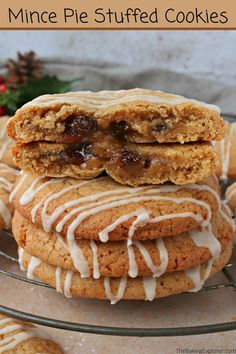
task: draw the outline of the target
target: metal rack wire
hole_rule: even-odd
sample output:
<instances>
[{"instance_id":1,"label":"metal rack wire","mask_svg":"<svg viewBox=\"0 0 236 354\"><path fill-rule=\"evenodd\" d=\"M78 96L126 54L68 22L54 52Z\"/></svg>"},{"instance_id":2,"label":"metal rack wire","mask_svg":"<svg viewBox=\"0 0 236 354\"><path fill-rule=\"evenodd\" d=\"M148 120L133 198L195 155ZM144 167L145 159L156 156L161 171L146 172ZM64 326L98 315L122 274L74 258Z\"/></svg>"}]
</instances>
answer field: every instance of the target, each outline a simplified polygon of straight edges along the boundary
<instances>
[{"instance_id":1,"label":"metal rack wire","mask_svg":"<svg viewBox=\"0 0 236 354\"><path fill-rule=\"evenodd\" d=\"M79 323L68 322L45 317L40 316L20 311L15 309L0 305L0 313L16 318L37 324L65 330L89 333L123 336L145 336L149 337L162 336L176 336L200 334L213 333L223 331L227 331L236 329L236 321L224 323L187 327L165 328L138 328L116 327L99 326ZM233 270L236 270L236 264L229 263L223 268L222 272L226 281L208 286L203 287L202 291L212 291L224 288L232 288L235 292L236 288L236 278L233 273ZM20 281L32 284L36 286L52 289L52 287L40 281L28 279L28 278L24 276L0 267L0 274L3 276L10 277ZM0 258L14 263L18 262L17 254L15 245L14 254L11 254L6 251L0 251ZM4 238L11 242L15 242L10 231L3 231L0 238Z\"/></svg>"}]
</instances>

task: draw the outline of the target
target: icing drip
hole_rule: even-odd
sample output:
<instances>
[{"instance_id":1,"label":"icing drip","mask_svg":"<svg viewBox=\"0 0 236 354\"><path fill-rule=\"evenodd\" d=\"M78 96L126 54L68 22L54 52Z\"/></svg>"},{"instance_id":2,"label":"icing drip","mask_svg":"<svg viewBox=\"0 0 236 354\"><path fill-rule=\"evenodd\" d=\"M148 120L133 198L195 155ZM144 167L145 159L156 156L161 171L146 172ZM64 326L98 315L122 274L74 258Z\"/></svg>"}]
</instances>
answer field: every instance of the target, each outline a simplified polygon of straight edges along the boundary
<instances>
[{"instance_id":1,"label":"icing drip","mask_svg":"<svg viewBox=\"0 0 236 354\"><path fill-rule=\"evenodd\" d=\"M31 211L31 219L34 224L36 222L36 218L37 212L44 202L52 193L53 192L49 192L45 197L41 199L39 203L34 206Z\"/></svg>"},{"instance_id":2,"label":"icing drip","mask_svg":"<svg viewBox=\"0 0 236 354\"><path fill-rule=\"evenodd\" d=\"M63 293L61 286L61 267L56 267L55 277L56 281L56 291L60 293Z\"/></svg>"},{"instance_id":3,"label":"icing drip","mask_svg":"<svg viewBox=\"0 0 236 354\"><path fill-rule=\"evenodd\" d=\"M162 238L158 238L156 241L156 246L159 252L160 258L160 265L158 266L155 265L152 260L149 253L146 249L143 244L138 241L134 241L134 245L138 248L144 259L148 267L152 272L152 277L159 277L166 272L166 271L168 264L168 255L164 242Z\"/></svg>"},{"instance_id":4,"label":"icing drip","mask_svg":"<svg viewBox=\"0 0 236 354\"><path fill-rule=\"evenodd\" d=\"M156 278L150 277L143 277L143 285L146 297L145 296L145 300L152 301L154 300L156 293Z\"/></svg>"},{"instance_id":5,"label":"icing drip","mask_svg":"<svg viewBox=\"0 0 236 354\"><path fill-rule=\"evenodd\" d=\"M27 174L23 174L23 175L20 179L16 186L15 187L12 191L9 198L9 202L12 203L15 196L25 181L28 176Z\"/></svg>"},{"instance_id":6,"label":"icing drip","mask_svg":"<svg viewBox=\"0 0 236 354\"><path fill-rule=\"evenodd\" d=\"M124 277L124 276L120 278L120 281L117 293L116 295L112 294L110 284L110 278L108 277L104 277L104 287L106 295L106 297L110 300L111 304L115 304L123 298L126 289L127 281L127 277Z\"/></svg>"},{"instance_id":7,"label":"icing drip","mask_svg":"<svg viewBox=\"0 0 236 354\"><path fill-rule=\"evenodd\" d=\"M207 262L207 263L205 271L203 278L201 278L200 270L200 266L199 266L185 270L185 272L187 275L192 281L194 285L194 288L188 291L191 292L196 292L200 290L203 286L205 282L208 278L210 275L212 267L213 262L212 259Z\"/></svg>"},{"instance_id":8,"label":"icing drip","mask_svg":"<svg viewBox=\"0 0 236 354\"><path fill-rule=\"evenodd\" d=\"M71 240L68 239L67 241L67 245L69 249L70 254L73 261L73 263L75 267L80 273L81 278L85 278L90 276L90 272L88 266L88 264L85 258L82 250L79 245L75 239Z\"/></svg>"},{"instance_id":9,"label":"icing drip","mask_svg":"<svg viewBox=\"0 0 236 354\"><path fill-rule=\"evenodd\" d=\"M93 278L98 279L100 278L99 264L98 260L98 256L97 251L98 249L96 244L94 240L90 240L90 246L92 250L93 254Z\"/></svg>"},{"instance_id":10,"label":"icing drip","mask_svg":"<svg viewBox=\"0 0 236 354\"><path fill-rule=\"evenodd\" d=\"M137 216L137 219L132 224L129 230L129 234L128 235L129 239L131 239L135 231L135 226L139 224L140 223L141 224L148 219L149 215L146 210L140 208L128 214L126 214L118 218L115 222L111 224L100 232L98 233L100 241L103 242L107 242L109 239L109 233L117 228L117 226L127 221L136 216ZM131 240L128 240L128 245L133 243Z\"/></svg>"},{"instance_id":11,"label":"icing drip","mask_svg":"<svg viewBox=\"0 0 236 354\"><path fill-rule=\"evenodd\" d=\"M24 266L23 258L24 256L24 249L20 247L19 250L19 255L18 262L19 260L20 269L23 271L27 270L26 269Z\"/></svg>"},{"instance_id":12,"label":"icing drip","mask_svg":"<svg viewBox=\"0 0 236 354\"><path fill-rule=\"evenodd\" d=\"M200 231L196 230L190 232L190 236L198 247L204 247L208 248L210 252L212 257L207 263L206 269L203 278L201 278L200 269L202 268L199 266L185 270L185 272L191 279L195 287L189 291L192 292L196 292L200 290L210 275L212 267L213 261L220 256L221 250L221 245L213 233L212 226L209 222L206 228L204 228Z\"/></svg>"},{"instance_id":13,"label":"icing drip","mask_svg":"<svg viewBox=\"0 0 236 354\"><path fill-rule=\"evenodd\" d=\"M202 228L202 230L196 230L190 231L190 235L194 242L198 247L203 247L208 248L211 254L213 260L214 259L215 259L220 255L221 251L221 244L214 235L212 230L212 226L210 223L206 228Z\"/></svg>"},{"instance_id":14,"label":"icing drip","mask_svg":"<svg viewBox=\"0 0 236 354\"><path fill-rule=\"evenodd\" d=\"M56 234L58 239L66 249L67 249L71 256L74 267L77 269L80 274L81 278L89 277L91 275L88 266L88 264L84 256L82 249L81 249L77 240L68 241L68 239L65 243L65 240L58 234Z\"/></svg>"},{"instance_id":15,"label":"icing drip","mask_svg":"<svg viewBox=\"0 0 236 354\"><path fill-rule=\"evenodd\" d=\"M71 292L71 286L72 282L73 272L74 271L71 270L67 271L67 272L64 284L64 294L67 298L71 298L72 297Z\"/></svg>"},{"instance_id":16,"label":"icing drip","mask_svg":"<svg viewBox=\"0 0 236 354\"><path fill-rule=\"evenodd\" d=\"M33 256L32 256L30 260L30 262L28 266L27 273L27 277L30 279L34 279L34 272L37 267L41 264L41 260Z\"/></svg>"}]
</instances>

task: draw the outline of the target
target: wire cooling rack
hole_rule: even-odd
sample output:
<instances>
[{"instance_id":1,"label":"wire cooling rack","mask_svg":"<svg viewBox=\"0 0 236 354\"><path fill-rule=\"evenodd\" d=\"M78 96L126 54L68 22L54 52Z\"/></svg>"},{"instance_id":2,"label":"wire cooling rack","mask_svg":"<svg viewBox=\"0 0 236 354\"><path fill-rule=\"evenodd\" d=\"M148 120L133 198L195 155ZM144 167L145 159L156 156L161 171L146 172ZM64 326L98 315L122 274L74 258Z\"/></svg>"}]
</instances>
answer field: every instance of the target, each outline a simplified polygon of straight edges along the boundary
<instances>
[{"instance_id":1,"label":"wire cooling rack","mask_svg":"<svg viewBox=\"0 0 236 354\"><path fill-rule=\"evenodd\" d=\"M186 327L162 328L138 328L120 327L102 326L70 322L40 316L30 313L20 311L16 309L0 305L0 313L19 319L45 326L72 331L99 334L122 336L137 336L141 337L170 336L178 336L200 334L212 333L232 330L236 329L236 321L214 324ZM204 287L201 291L205 292L216 291L223 288L231 288L234 292L236 289L236 276L233 274L236 269L236 263L229 263L222 269L223 281L219 283ZM18 263L17 250L17 246L10 231L5 231L1 233L0 238L7 244L11 243L12 245L11 251L1 250L1 244L0 247L0 260L8 261L8 263ZM25 276L13 271L8 271L8 267L0 266L0 272L1 276L14 278L17 281L33 284L34 286L52 289L50 286L40 281L29 279Z\"/></svg>"}]
</instances>

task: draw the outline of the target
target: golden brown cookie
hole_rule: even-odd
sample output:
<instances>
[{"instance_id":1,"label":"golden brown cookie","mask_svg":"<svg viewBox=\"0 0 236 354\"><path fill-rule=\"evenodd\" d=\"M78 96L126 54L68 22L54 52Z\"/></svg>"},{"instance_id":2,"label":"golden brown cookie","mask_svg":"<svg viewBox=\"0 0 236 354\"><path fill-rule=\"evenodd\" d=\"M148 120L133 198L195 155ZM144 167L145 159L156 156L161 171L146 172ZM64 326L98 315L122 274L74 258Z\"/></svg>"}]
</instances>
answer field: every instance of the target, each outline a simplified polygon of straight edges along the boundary
<instances>
[{"instance_id":1,"label":"golden brown cookie","mask_svg":"<svg viewBox=\"0 0 236 354\"><path fill-rule=\"evenodd\" d=\"M47 141L65 143L69 141L75 143L93 140L98 141L97 134L109 135L135 142L149 143L154 142L180 142L221 140L224 135L224 123L220 115L220 110L216 106L159 91L154 91L143 89L133 89L131 90L91 92L70 92L65 94L47 95L41 96L28 103L18 110L8 126L8 132L11 138L19 142L24 143L35 141Z\"/></svg>"},{"instance_id":2,"label":"golden brown cookie","mask_svg":"<svg viewBox=\"0 0 236 354\"><path fill-rule=\"evenodd\" d=\"M12 142L9 138L6 131L7 124L9 120L9 117L7 116L2 116L4 117L0 117L0 163L3 163L8 165L11 167L16 167L15 162L14 164L11 148L12 150Z\"/></svg>"},{"instance_id":3,"label":"golden brown cookie","mask_svg":"<svg viewBox=\"0 0 236 354\"><path fill-rule=\"evenodd\" d=\"M166 237L162 239L140 242L135 241L129 245L123 241L110 241L105 243L86 240L77 240L72 248L68 241L58 236L55 232L47 233L22 217L17 211L12 222L12 230L15 238L19 246L23 248L30 254L52 265L61 267L67 270L71 270L81 273L81 269L85 271L87 276L92 275L96 278L100 276L109 276L113 277L130 276L150 276L154 274L160 274L182 270L193 267L195 267L208 261L214 256L218 255L226 246L233 236L233 232L231 224L219 214L213 217L210 225L206 227L190 231L174 237Z\"/></svg>"},{"instance_id":4,"label":"golden brown cookie","mask_svg":"<svg viewBox=\"0 0 236 354\"><path fill-rule=\"evenodd\" d=\"M0 163L0 230L10 228L11 226L11 221L14 210L13 204L9 203L9 196L15 182L20 173L19 171L2 163Z\"/></svg>"},{"instance_id":5,"label":"golden brown cookie","mask_svg":"<svg viewBox=\"0 0 236 354\"><path fill-rule=\"evenodd\" d=\"M197 184L182 186L171 185L149 186L134 188L120 185L107 176L87 181L80 181L70 178L59 179L47 178L36 178L32 176L22 175L10 197L17 211L28 220L43 228L46 232L55 231L72 240L82 238L105 241L110 240L123 240L129 238L140 240L155 239L159 237L174 236L195 228L200 225L205 226L211 220L212 212L216 212L220 208L219 187L218 179L214 175Z\"/></svg>"},{"instance_id":6,"label":"golden brown cookie","mask_svg":"<svg viewBox=\"0 0 236 354\"><path fill-rule=\"evenodd\" d=\"M236 121L235 123L231 123L227 122L226 125L226 134L225 138L220 141L215 142L215 146L219 161L217 167L217 172L216 172L218 177L223 180L232 179L236 179Z\"/></svg>"},{"instance_id":7,"label":"golden brown cookie","mask_svg":"<svg viewBox=\"0 0 236 354\"><path fill-rule=\"evenodd\" d=\"M210 143L205 142L201 143L183 144L145 144L127 143L125 147L121 147L112 141L104 148L104 141L100 140L94 144L74 144L70 145L40 142L23 145L19 144L14 145L12 152L16 163L20 169L24 170L26 173L41 176L50 176L61 177L68 176L80 179L90 179L96 177L104 171L114 179L120 183L135 186L147 184L160 184L169 181L179 185L197 182L214 173L216 169L217 156Z\"/></svg>"},{"instance_id":8,"label":"golden brown cookie","mask_svg":"<svg viewBox=\"0 0 236 354\"><path fill-rule=\"evenodd\" d=\"M61 354L63 353L61 349L57 344L50 340L44 331L38 329L32 324L8 317L0 314L0 353L9 354L24 354Z\"/></svg>"},{"instance_id":9,"label":"golden brown cookie","mask_svg":"<svg viewBox=\"0 0 236 354\"><path fill-rule=\"evenodd\" d=\"M113 304L122 299L150 300L188 291L198 291L203 285L207 278L222 269L224 265L228 262L232 252L232 241L229 241L227 246L218 258L211 260L199 267L191 268L184 271L179 271L171 273L167 273L158 278L150 277L137 277L133 279L128 277L114 278L104 277L97 279L91 277L87 278L81 278L78 273L71 271L67 271L59 267L55 267L44 262L30 255L22 249L20 252L21 256L21 265L27 268L28 277L32 278L35 276L57 289L58 292L64 293L66 297L77 296L87 298L109 299Z\"/></svg>"}]
</instances>

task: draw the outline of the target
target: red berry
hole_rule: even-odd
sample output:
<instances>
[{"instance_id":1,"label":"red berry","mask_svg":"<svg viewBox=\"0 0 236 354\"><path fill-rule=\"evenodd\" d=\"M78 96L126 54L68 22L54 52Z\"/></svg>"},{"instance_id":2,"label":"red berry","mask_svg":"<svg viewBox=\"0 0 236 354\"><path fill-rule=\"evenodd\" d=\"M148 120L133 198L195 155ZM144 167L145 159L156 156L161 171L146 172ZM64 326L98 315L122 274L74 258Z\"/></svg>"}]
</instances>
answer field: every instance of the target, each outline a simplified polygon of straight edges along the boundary
<instances>
[{"instance_id":1,"label":"red berry","mask_svg":"<svg viewBox=\"0 0 236 354\"><path fill-rule=\"evenodd\" d=\"M0 85L0 92L5 92L7 89L7 85L3 83L3 84Z\"/></svg>"},{"instance_id":2,"label":"red berry","mask_svg":"<svg viewBox=\"0 0 236 354\"><path fill-rule=\"evenodd\" d=\"M4 82L4 77L0 75L0 84L3 84Z\"/></svg>"},{"instance_id":3,"label":"red berry","mask_svg":"<svg viewBox=\"0 0 236 354\"><path fill-rule=\"evenodd\" d=\"M0 116L4 116L6 113L5 108L2 106L0 106Z\"/></svg>"}]
</instances>

